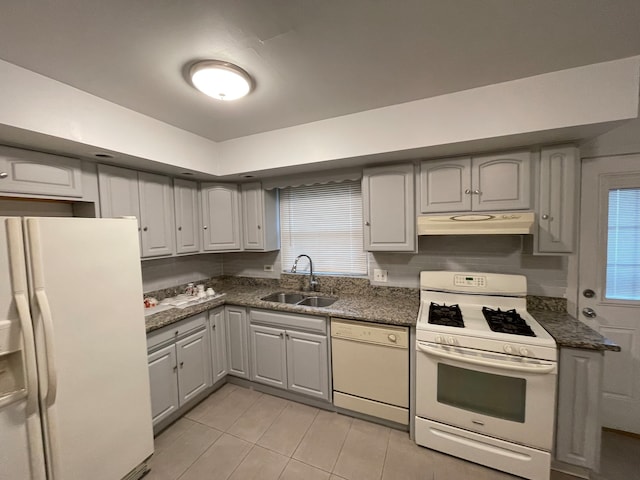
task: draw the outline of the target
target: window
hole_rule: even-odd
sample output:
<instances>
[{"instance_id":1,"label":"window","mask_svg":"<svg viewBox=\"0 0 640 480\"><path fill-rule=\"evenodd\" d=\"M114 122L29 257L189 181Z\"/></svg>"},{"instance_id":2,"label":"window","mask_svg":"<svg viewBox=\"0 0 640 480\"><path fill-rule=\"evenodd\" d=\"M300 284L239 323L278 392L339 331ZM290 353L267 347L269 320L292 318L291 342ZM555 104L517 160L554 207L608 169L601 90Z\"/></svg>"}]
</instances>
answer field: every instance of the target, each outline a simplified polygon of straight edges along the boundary
<instances>
[{"instance_id":1,"label":"window","mask_svg":"<svg viewBox=\"0 0 640 480\"><path fill-rule=\"evenodd\" d=\"M283 270L290 271L296 257L301 254L308 254L313 260L314 272L336 274L367 275L367 257L363 247L363 230L361 188L360 181L343 181L345 182L317 185L289 187L280 189L281 253ZM300 261L300 268L307 268L307 263L306 259Z\"/></svg>"},{"instance_id":2,"label":"window","mask_svg":"<svg viewBox=\"0 0 640 480\"><path fill-rule=\"evenodd\" d=\"M617 189L609 191L606 281L606 298L622 300L640 300L640 189Z\"/></svg>"}]
</instances>

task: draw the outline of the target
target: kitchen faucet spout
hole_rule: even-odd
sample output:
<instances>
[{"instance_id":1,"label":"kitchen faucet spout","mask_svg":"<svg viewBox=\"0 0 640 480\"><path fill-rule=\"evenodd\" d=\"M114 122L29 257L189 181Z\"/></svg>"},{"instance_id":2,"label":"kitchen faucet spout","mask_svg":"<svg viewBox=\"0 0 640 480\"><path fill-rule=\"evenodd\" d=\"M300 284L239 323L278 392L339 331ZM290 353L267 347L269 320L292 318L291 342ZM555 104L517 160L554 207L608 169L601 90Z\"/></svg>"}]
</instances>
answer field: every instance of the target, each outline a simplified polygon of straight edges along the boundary
<instances>
[{"instance_id":1,"label":"kitchen faucet spout","mask_svg":"<svg viewBox=\"0 0 640 480\"><path fill-rule=\"evenodd\" d=\"M298 262L301 257L306 257L309 262L309 271L310 269L309 278L310 291L316 291L318 283L313 273L313 265L311 257L305 254L302 254L297 256L291 269L291 273L297 273L297 268Z\"/></svg>"}]
</instances>

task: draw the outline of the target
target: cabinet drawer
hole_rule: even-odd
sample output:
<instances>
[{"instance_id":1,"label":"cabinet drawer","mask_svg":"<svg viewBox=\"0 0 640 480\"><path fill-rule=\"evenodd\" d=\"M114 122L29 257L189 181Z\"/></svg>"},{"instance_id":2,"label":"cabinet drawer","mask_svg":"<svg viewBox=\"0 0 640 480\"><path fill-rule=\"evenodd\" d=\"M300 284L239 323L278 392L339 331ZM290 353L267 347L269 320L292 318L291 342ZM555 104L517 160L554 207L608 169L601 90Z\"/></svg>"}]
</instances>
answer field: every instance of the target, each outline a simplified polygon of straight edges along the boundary
<instances>
[{"instance_id":1,"label":"cabinet drawer","mask_svg":"<svg viewBox=\"0 0 640 480\"><path fill-rule=\"evenodd\" d=\"M316 332L326 334L327 330L327 321L325 317L321 317L302 314L296 314L256 309L250 310L250 323L259 323L273 325L286 328Z\"/></svg>"},{"instance_id":2,"label":"cabinet drawer","mask_svg":"<svg viewBox=\"0 0 640 480\"><path fill-rule=\"evenodd\" d=\"M29 194L74 197L82 197L81 160L6 147L0 147L0 191L14 193L25 193Z\"/></svg>"},{"instance_id":3,"label":"cabinet drawer","mask_svg":"<svg viewBox=\"0 0 640 480\"><path fill-rule=\"evenodd\" d=\"M204 328L207 318L207 312L203 312L186 319L153 332L147 336L147 348L150 350L157 346L178 338L190 332L200 328Z\"/></svg>"}]
</instances>

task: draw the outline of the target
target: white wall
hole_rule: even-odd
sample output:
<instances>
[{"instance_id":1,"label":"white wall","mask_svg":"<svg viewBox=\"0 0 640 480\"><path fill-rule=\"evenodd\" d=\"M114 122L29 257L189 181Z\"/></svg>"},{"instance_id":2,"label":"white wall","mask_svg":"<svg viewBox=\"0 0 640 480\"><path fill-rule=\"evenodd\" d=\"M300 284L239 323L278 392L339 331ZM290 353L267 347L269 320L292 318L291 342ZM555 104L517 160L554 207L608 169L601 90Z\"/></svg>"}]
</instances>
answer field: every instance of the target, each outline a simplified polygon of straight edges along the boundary
<instances>
[{"instance_id":1,"label":"white wall","mask_svg":"<svg viewBox=\"0 0 640 480\"><path fill-rule=\"evenodd\" d=\"M580 150L581 158L585 158L636 153L640 153L640 117L629 122L604 134L596 137L581 145Z\"/></svg>"},{"instance_id":2,"label":"white wall","mask_svg":"<svg viewBox=\"0 0 640 480\"><path fill-rule=\"evenodd\" d=\"M254 252L228 253L224 254L223 261L224 262L223 269L224 275L266 278L279 278L282 269L279 250L274 252ZM269 265L273 267L273 271L269 272L264 271L264 265Z\"/></svg>"},{"instance_id":3,"label":"white wall","mask_svg":"<svg viewBox=\"0 0 640 480\"><path fill-rule=\"evenodd\" d=\"M212 254L204 255L197 255L147 260L141 261L142 267L143 292L147 292L171 287L190 282L195 282L217 276L222 275L223 270L222 255L216 254Z\"/></svg>"}]
</instances>

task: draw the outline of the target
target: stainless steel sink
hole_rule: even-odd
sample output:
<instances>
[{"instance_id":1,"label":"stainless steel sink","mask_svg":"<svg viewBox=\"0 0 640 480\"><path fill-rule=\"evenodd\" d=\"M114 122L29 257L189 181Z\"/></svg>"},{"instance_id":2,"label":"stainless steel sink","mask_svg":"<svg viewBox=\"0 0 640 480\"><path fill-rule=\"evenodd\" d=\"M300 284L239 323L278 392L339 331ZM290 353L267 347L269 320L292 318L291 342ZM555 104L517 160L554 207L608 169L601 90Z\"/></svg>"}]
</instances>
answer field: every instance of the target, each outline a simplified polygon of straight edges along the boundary
<instances>
[{"instance_id":1,"label":"stainless steel sink","mask_svg":"<svg viewBox=\"0 0 640 480\"><path fill-rule=\"evenodd\" d=\"M310 296L301 301L296 304L303 306L320 307L326 307L332 305L338 299L333 297L314 296Z\"/></svg>"},{"instance_id":2,"label":"stainless steel sink","mask_svg":"<svg viewBox=\"0 0 640 480\"><path fill-rule=\"evenodd\" d=\"M317 307L326 307L333 304L338 298L313 295L315 296L307 296L303 294L297 293L276 292L261 298L264 301L295 305Z\"/></svg>"},{"instance_id":3,"label":"stainless steel sink","mask_svg":"<svg viewBox=\"0 0 640 480\"><path fill-rule=\"evenodd\" d=\"M304 295L296 293L291 293L277 292L261 298L261 300L271 302L283 303L290 304L296 304L301 301L305 299Z\"/></svg>"}]
</instances>

